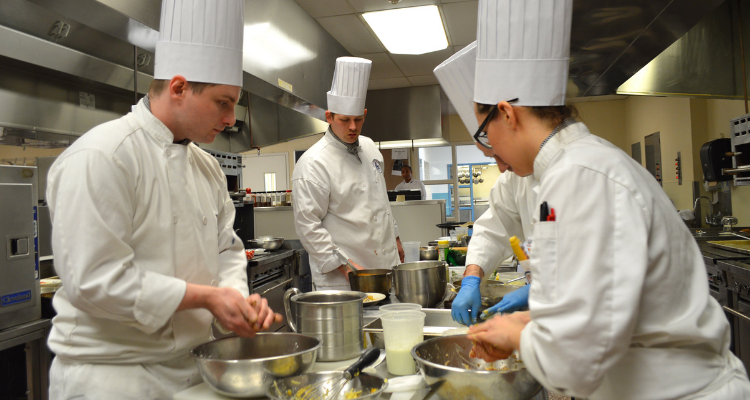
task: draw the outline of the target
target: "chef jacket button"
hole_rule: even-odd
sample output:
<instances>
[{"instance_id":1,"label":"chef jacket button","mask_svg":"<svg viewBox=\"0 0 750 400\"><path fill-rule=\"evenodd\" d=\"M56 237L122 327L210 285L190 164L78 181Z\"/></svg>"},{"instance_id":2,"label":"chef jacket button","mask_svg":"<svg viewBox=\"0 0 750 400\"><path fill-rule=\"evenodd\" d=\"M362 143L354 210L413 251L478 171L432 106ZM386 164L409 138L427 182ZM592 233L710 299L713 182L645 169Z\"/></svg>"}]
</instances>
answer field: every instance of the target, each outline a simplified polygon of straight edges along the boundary
<instances>
[{"instance_id":1,"label":"chef jacket button","mask_svg":"<svg viewBox=\"0 0 750 400\"><path fill-rule=\"evenodd\" d=\"M190 164L193 164L193 158L191 157L189 157L189 160Z\"/></svg>"},{"instance_id":2,"label":"chef jacket button","mask_svg":"<svg viewBox=\"0 0 750 400\"><path fill-rule=\"evenodd\" d=\"M168 156L172 155L171 154L171 150L170 149L166 149L165 154Z\"/></svg>"},{"instance_id":3,"label":"chef jacket button","mask_svg":"<svg viewBox=\"0 0 750 400\"><path fill-rule=\"evenodd\" d=\"M216 280L212 280L211 282L211 286L215 286L214 287L218 286L218 281Z\"/></svg>"},{"instance_id":4,"label":"chef jacket button","mask_svg":"<svg viewBox=\"0 0 750 400\"><path fill-rule=\"evenodd\" d=\"M173 218L174 222L174 224L177 224L178 220L178 218L176 214Z\"/></svg>"},{"instance_id":5,"label":"chef jacket button","mask_svg":"<svg viewBox=\"0 0 750 400\"><path fill-rule=\"evenodd\" d=\"M204 216L202 221L204 225L206 225L208 220L207 217Z\"/></svg>"}]
</instances>

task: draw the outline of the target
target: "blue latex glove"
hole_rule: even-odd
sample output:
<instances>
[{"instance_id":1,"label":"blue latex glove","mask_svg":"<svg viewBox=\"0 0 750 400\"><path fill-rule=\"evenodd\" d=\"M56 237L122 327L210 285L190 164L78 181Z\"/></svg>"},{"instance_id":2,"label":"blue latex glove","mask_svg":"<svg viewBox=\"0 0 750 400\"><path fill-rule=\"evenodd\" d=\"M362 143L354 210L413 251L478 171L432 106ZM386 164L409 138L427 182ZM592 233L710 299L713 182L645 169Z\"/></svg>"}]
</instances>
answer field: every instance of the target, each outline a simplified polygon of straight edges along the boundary
<instances>
[{"instance_id":1,"label":"blue latex glove","mask_svg":"<svg viewBox=\"0 0 750 400\"><path fill-rule=\"evenodd\" d=\"M462 281L460 290L452 304L452 317L454 321L469 326L476 322L481 304L481 296L479 286L481 282L481 278L474 276L465 276Z\"/></svg>"},{"instance_id":2,"label":"blue latex glove","mask_svg":"<svg viewBox=\"0 0 750 400\"><path fill-rule=\"evenodd\" d=\"M484 311L481 317L484 319L498 313L511 313L522 309L528 306L528 301L530 286L532 285L525 285L519 289L509 293L503 297L503 298L500 302Z\"/></svg>"}]
</instances>

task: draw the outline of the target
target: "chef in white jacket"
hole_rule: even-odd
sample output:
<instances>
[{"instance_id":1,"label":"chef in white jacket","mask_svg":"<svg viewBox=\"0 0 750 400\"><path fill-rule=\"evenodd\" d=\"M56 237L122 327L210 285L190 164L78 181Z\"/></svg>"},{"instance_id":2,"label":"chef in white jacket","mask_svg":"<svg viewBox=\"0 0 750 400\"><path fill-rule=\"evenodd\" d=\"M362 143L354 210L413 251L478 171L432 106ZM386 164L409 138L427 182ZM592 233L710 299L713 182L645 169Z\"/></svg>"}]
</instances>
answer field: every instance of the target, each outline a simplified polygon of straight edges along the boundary
<instances>
[{"instance_id":1,"label":"chef in white jacket","mask_svg":"<svg viewBox=\"0 0 750 400\"><path fill-rule=\"evenodd\" d=\"M477 121L483 121L477 133L485 132L493 149L520 176L534 175L540 183L530 262L533 275L528 312L499 316L469 329L469 338L477 342L473 352L487 361L505 357L518 349L527 369L546 387L573 396L591 399L750 399L750 386L743 364L729 351L730 329L721 307L708 293L705 268L697 245L661 187L644 168L615 146L590 134L586 126L569 118L570 110L564 103L568 66L572 0L541 2L506 0L480 0L475 95ZM540 204L546 204L555 219L545 219Z\"/></svg>"},{"instance_id":2,"label":"chef in white jacket","mask_svg":"<svg viewBox=\"0 0 750 400\"><path fill-rule=\"evenodd\" d=\"M502 173L490 191L488 210L474 222L472 239L469 245L466 260L466 268L460 291L452 304L452 318L463 325L470 325L476 322L481 304L479 285L484 276L492 273L499 264L513 254L509 240L513 236L517 236L522 241L531 236L533 212L535 207L538 183L533 176L522 177L507 171L510 167L489 148L485 138L479 138L475 144L486 156L494 158L498 167ZM478 128L473 107L473 93L476 58L476 42L472 42L435 68L434 72L445 93L457 111L468 131L474 133ZM512 312L527 306L528 288L524 287L504 297L497 307L498 312Z\"/></svg>"},{"instance_id":3,"label":"chef in white jacket","mask_svg":"<svg viewBox=\"0 0 750 400\"><path fill-rule=\"evenodd\" d=\"M292 182L294 192L293 205L296 232L310 257L311 271L316 290L350 290L345 262L349 261L358 269L389 269L403 261L403 253L396 224L391 212L383 175L384 163L382 155L371 139L360 135L366 114L365 101L371 65L371 60L351 57L337 58L331 91L327 93L328 105L326 119L330 125L323 137L300 157L294 170Z\"/></svg>"},{"instance_id":4,"label":"chef in white jacket","mask_svg":"<svg viewBox=\"0 0 750 400\"><path fill-rule=\"evenodd\" d=\"M224 127L235 124L234 105L239 98L242 81L242 50L243 0L194 1L165 0L162 6L160 39L156 46L155 79L148 94L125 117L97 126L80 138L57 159L49 172L47 193L53 226L52 241L56 270L64 283L52 302L57 312L49 337L49 347L56 355L50 370L50 399L172 399L173 394L202 381L188 350L211 339L212 320L242 336L251 336L280 319L257 294L248 297L247 264L243 246L233 230L234 208L227 191L226 179L216 161L192 142L211 143Z\"/></svg>"},{"instance_id":5,"label":"chef in white jacket","mask_svg":"<svg viewBox=\"0 0 750 400\"><path fill-rule=\"evenodd\" d=\"M411 166L406 165L401 168L401 174L404 180L395 187L395 191L412 190L420 190L420 200L426 200L426 189L424 184L420 181L413 178L413 172Z\"/></svg>"}]
</instances>

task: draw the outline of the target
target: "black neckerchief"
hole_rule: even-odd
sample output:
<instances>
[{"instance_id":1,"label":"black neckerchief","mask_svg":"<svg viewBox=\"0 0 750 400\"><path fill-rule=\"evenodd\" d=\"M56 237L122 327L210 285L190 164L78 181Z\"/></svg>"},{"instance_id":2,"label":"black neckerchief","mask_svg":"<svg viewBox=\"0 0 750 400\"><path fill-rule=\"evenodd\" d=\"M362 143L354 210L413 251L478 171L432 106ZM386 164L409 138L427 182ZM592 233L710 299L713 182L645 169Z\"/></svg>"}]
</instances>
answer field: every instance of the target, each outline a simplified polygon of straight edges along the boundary
<instances>
[{"instance_id":1,"label":"black neckerchief","mask_svg":"<svg viewBox=\"0 0 750 400\"><path fill-rule=\"evenodd\" d=\"M359 141L358 137L357 140L353 143L348 143L339 138L336 134L332 132L330 125L329 126L328 131L335 139L341 143L346 146L347 151L357 157L360 161L361 163L361 160L358 155L359 145Z\"/></svg>"}]
</instances>

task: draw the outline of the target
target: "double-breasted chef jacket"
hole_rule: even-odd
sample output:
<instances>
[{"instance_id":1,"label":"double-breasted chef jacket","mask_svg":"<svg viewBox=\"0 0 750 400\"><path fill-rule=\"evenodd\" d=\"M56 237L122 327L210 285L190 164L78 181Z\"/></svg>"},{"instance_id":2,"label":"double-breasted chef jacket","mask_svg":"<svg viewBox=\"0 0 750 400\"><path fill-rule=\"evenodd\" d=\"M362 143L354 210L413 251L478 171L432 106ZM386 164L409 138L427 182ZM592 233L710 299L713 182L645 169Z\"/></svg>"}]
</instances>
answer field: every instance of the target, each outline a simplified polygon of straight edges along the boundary
<instances>
[{"instance_id":1,"label":"double-breasted chef jacket","mask_svg":"<svg viewBox=\"0 0 750 400\"><path fill-rule=\"evenodd\" d=\"M293 205L296 231L309 255L313 280L318 290L351 290L346 277L336 270L343 262L333 254L337 249L343 256L368 269L389 269L399 264L399 259L396 241L398 231L388 200L383 173L384 164L382 155L371 139L360 135L358 155L349 153L345 145L333 137L334 133L329 128L322 138L301 156L293 172Z\"/></svg>"},{"instance_id":2,"label":"double-breasted chef jacket","mask_svg":"<svg viewBox=\"0 0 750 400\"><path fill-rule=\"evenodd\" d=\"M184 297L187 283L235 288L245 297L249 295L246 272L247 264L243 245L233 230L234 208L226 188L226 179L216 160L194 144L174 144L172 132L151 113L142 99L127 116L98 126L81 137L56 160L49 172L47 194L53 225L52 242L56 269L64 284L52 302L57 312L49 338L49 347L60 359L76 362L122 364L161 362L183 356L194 346L210 340L212 315L206 308L175 311Z\"/></svg>"},{"instance_id":3,"label":"double-breasted chef jacket","mask_svg":"<svg viewBox=\"0 0 750 400\"><path fill-rule=\"evenodd\" d=\"M482 268L486 276L490 275L502 261L513 255L509 240L514 235L522 241L532 236L534 210L537 205L537 192L539 188L539 184L533 176L521 177L510 171L501 174L491 189L489 199L489 208L474 222L472 238L469 244L466 260L466 265L476 264Z\"/></svg>"},{"instance_id":4,"label":"double-breasted chef jacket","mask_svg":"<svg viewBox=\"0 0 750 400\"><path fill-rule=\"evenodd\" d=\"M591 134L583 123L574 123L561 130L542 147L534 162L534 177L540 182L538 203L546 202L555 211L556 221L539 221L539 206L535 212L530 266L533 276L529 299L531 321L521 333L521 355L527 368L545 387L588 399L623 399L728 398L742 398L742 388L748 388L743 364L729 351L730 329L722 308L709 294L703 262L699 248L664 191L650 173L617 147Z\"/></svg>"}]
</instances>

